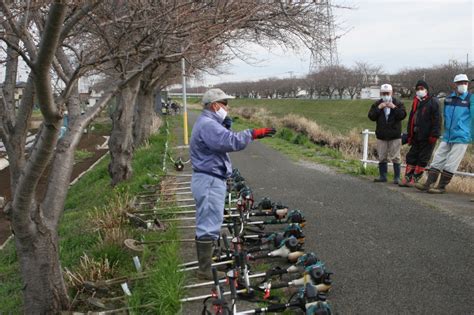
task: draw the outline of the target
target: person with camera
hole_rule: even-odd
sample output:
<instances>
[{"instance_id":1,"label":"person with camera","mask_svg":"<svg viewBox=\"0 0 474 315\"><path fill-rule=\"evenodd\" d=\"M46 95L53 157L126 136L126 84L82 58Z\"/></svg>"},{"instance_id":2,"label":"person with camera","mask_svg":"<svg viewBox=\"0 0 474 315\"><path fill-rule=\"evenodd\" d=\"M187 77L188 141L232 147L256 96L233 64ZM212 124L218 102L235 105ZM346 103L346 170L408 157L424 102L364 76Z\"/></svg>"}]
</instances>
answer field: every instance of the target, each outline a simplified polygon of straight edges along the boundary
<instances>
[{"instance_id":1,"label":"person with camera","mask_svg":"<svg viewBox=\"0 0 474 315\"><path fill-rule=\"evenodd\" d=\"M390 160L393 164L394 174L394 183L398 184L400 180L400 163L401 159L400 155L401 143L401 122L406 116L405 108L402 102L393 96L393 87L389 84L383 84L380 89L381 98L372 105L368 114L369 119L376 122L377 153L379 160L378 169L379 167L379 177L373 180L376 182L387 182L388 163Z\"/></svg>"}]
</instances>

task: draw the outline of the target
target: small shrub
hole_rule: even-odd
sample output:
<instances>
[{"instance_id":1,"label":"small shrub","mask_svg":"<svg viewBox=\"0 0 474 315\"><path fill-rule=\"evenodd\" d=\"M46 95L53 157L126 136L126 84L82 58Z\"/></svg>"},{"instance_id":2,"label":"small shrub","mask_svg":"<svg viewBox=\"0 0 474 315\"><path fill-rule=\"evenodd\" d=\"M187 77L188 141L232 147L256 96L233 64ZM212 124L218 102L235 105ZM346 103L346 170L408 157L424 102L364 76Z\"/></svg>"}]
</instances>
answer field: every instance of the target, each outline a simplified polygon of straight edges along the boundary
<instances>
[{"instance_id":1,"label":"small shrub","mask_svg":"<svg viewBox=\"0 0 474 315\"><path fill-rule=\"evenodd\" d=\"M307 136L299 133L300 134L297 134L295 138L294 138L292 142L295 144L302 145L306 145L310 142Z\"/></svg>"},{"instance_id":2,"label":"small shrub","mask_svg":"<svg viewBox=\"0 0 474 315\"><path fill-rule=\"evenodd\" d=\"M282 128L277 134L278 137L284 140L292 142L290 141L292 141L294 137L294 132L287 128Z\"/></svg>"}]
</instances>

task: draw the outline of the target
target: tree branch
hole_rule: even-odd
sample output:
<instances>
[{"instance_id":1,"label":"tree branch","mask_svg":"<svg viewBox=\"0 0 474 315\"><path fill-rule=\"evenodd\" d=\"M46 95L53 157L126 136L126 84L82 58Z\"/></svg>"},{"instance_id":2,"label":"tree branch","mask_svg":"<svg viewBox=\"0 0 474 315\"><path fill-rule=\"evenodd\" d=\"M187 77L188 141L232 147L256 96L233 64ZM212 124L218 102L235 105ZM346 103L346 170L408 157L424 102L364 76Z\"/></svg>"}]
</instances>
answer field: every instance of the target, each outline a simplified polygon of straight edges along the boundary
<instances>
[{"instance_id":1,"label":"tree branch","mask_svg":"<svg viewBox=\"0 0 474 315\"><path fill-rule=\"evenodd\" d=\"M56 1L51 7L48 16L46 24L39 47L38 55L34 65L35 73L35 84L39 102L39 105L45 119L45 124L50 124L60 118L60 115L54 103L53 94L51 89L50 66L52 65L59 42L59 37L62 25L66 12L66 5Z\"/></svg>"}]
</instances>

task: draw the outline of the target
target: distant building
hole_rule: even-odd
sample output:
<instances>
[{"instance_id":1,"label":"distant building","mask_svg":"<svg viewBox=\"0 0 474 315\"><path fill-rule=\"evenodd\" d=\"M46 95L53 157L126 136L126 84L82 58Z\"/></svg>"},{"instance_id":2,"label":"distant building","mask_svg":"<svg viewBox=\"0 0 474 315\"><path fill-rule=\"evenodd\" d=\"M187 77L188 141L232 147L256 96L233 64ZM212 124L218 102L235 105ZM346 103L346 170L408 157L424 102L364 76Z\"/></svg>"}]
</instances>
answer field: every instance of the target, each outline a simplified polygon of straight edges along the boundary
<instances>
[{"instance_id":1,"label":"distant building","mask_svg":"<svg viewBox=\"0 0 474 315\"><path fill-rule=\"evenodd\" d=\"M14 94L15 106L18 107L21 101L23 94L23 92L26 87L26 82L20 81L21 82L17 82L16 85ZM3 98L3 89L4 83L0 83L0 90L1 88L0 98Z\"/></svg>"},{"instance_id":2,"label":"distant building","mask_svg":"<svg viewBox=\"0 0 474 315\"><path fill-rule=\"evenodd\" d=\"M379 99L380 97L380 86L369 86L371 87L362 88L360 94L360 98L363 99Z\"/></svg>"},{"instance_id":3,"label":"distant building","mask_svg":"<svg viewBox=\"0 0 474 315\"><path fill-rule=\"evenodd\" d=\"M90 88L88 92L79 93L79 97L81 105L86 108L91 107L93 107L102 96L105 92L101 90L97 90L93 88Z\"/></svg>"}]
</instances>

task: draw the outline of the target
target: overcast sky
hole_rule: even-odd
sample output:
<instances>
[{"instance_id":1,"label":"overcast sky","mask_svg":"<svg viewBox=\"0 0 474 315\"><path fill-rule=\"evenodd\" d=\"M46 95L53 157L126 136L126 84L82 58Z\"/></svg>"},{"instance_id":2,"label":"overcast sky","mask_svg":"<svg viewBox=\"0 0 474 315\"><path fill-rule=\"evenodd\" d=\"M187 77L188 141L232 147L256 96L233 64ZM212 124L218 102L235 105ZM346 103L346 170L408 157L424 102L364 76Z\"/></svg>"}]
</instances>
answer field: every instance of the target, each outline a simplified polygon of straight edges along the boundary
<instances>
[{"instance_id":1,"label":"overcast sky","mask_svg":"<svg viewBox=\"0 0 474 315\"><path fill-rule=\"evenodd\" d=\"M334 10L338 22L342 29L349 32L338 41L338 54L340 63L351 67L355 61L364 61L374 65L382 65L385 72L392 73L404 68L427 66L446 63L452 59L466 62L466 55L469 54L470 63L474 62L473 34L474 0L357 0L353 1L343 0L336 0L332 2L354 6L354 10ZM256 80L268 77L279 77L302 76L308 72L310 59L307 51L295 52L274 48L271 53L265 49L249 45L248 50L252 57L259 60L258 66L248 64L239 60L235 60L225 68L230 74L218 76L205 76L204 80L191 83L208 85L222 82L248 80Z\"/></svg>"}]
</instances>

